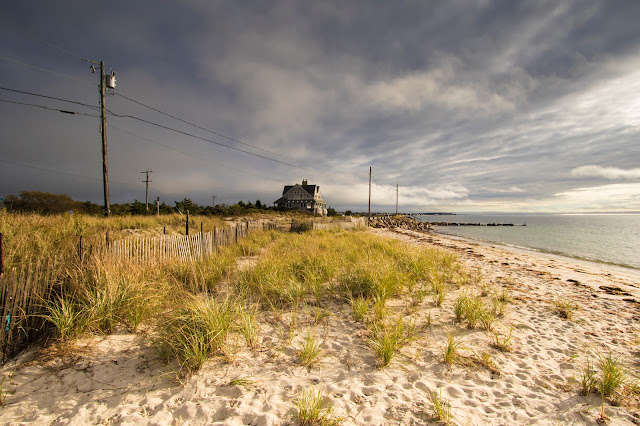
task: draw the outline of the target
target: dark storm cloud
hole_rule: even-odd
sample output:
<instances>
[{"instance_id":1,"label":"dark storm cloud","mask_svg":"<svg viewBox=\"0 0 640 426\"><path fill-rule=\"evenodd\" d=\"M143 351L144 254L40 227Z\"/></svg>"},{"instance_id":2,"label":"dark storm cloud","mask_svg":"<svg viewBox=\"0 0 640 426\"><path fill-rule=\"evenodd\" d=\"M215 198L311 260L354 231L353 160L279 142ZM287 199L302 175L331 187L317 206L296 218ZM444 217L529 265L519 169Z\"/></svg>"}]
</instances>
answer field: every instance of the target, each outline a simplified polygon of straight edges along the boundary
<instances>
[{"instance_id":1,"label":"dark storm cloud","mask_svg":"<svg viewBox=\"0 0 640 426\"><path fill-rule=\"evenodd\" d=\"M263 2L113 2L108 5L86 2L13 2L2 5L1 55L95 82L87 63L36 41L33 36L106 63L117 71L118 85L115 91L201 125L284 156L273 158L315 169L315 173L254 157L128 119L111 117L108 123L156 143L110 128L110 163L114 181L123 181L113 196L121 200L143 197L139 169L154 168L153 187L167 200L189 196L204 204L212 193L225 193L229 202L259 198L269 203L278 197L282 185L307 178L320 185L327 201L338 208L365 208L369 165L379 185L374 188L374 206L395 206L395 182L403 188L400 202L408 209L529 210L640 209L631 196L638 155L639 85L640 45L635 19L640 15L640 2L590 1L495 1L301 2L292 0ZM77 173L91 179L77 179L7 164L0 165L0 190L4 193L28 189L57 191L98 201L101 192L97 122L90 118L66 117L0 103L4 133L1 154L28 165ZM95 88L0 59L2 85L97 103ZM112 96L106 101L114 112L134 115L238 147L247 148ZM625 177L625 186L611 186L617 175ZM596 199L610 193L610 203Z\"/></svg>"}]
</instances>

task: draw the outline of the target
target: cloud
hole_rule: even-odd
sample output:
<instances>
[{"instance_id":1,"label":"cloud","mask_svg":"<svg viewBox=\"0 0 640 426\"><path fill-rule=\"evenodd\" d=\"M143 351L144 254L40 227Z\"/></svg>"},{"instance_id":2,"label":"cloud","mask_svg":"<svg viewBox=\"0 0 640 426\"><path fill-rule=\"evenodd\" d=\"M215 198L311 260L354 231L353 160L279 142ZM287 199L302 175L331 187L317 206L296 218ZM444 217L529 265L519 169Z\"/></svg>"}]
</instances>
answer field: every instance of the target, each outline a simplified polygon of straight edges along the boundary
<instances>
[{"instance_id":1,"label":"cloud","mask_svg":"<svg viewBox=\"0 0 640 426\"><path fill-rule=\"evenodd\" d=\"M604 167L596 165L585 165L574 169L571 171L571 175L579 177L601 177L612 180L623 179L627 180L640 179L640 168L630 169L623 169L615 167Z\"/></svg>"},{"instance_id":2,"label":"cloud","mask_svg":"<svg viewBox=\"0 0 640 426\"><path fill-rule=\"evenodd\" d=\"M571 207L576 210L619 210L623 209L632 210L640 210L640 183L629 183L627 184L614 184L591 187L579 188L555 194L559 203Z\"/></svg>"},{"instance_id":3,"label":"cloud","mask_svg":"<svg viewBox=\"0 0 640 426\"><path fill-rule=\"evenodd\" d=\"M377 82L358 89L362 94L363 103L387 110L410 111L419 111L430 105L452 110L460 109L474 111L496 112L514 109L514 103L480 85L471 85L456 80L456 72L452 66L448 65L443 67Z\"/></svg>"}]
</instances>

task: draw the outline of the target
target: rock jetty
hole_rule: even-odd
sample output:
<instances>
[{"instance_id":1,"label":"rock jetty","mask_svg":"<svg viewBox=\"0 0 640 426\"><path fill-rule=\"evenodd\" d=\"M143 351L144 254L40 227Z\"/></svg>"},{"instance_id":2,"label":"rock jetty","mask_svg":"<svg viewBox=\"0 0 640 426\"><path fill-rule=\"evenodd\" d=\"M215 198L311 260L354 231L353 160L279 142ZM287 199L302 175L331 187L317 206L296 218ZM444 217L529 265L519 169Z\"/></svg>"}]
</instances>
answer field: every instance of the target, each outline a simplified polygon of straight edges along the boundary
<instances>
[{"instance_id":1,"label":"rock jetty","mask_svg":"<svg viewBox=\"0 0 640 426\"><path fill-rule=\"evenodd\" d=\"M391 229L398 228L416 231L431 231L432 229L430 224L405 216L395 215L397 216L387 216L371 217L370 226L376 228L387 228Z\"/></svg>"}]
</instances>

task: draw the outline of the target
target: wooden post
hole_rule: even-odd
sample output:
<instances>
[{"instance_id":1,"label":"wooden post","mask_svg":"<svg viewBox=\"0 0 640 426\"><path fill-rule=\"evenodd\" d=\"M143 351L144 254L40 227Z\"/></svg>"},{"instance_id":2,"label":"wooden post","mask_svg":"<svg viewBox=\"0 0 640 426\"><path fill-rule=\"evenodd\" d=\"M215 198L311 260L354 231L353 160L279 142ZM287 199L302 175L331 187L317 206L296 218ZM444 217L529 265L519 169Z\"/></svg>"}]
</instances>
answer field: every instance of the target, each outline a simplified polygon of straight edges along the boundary
<instances>
[{"instance_id":1,"label":"wooden post","mask_svg":"<svg viewBox=\"0 0 640 426\"><path fill-rule=\"evenodd\" d=\"M107 126L106 122L105 103L106 92L104 66L104 62L100 61L100 92L101 114L101 128L102 148L103 170L103 180L104 200L105 216L110 218L110 204L109 195L108 174L107 151L107 139L106 130Z\"/></svg>"},{"instance_id":2,"label":"wooden post","mask_svg":"<svg viewBox=\"0 0 640 426\"><path fill-rule=\"evenodd\" d=\"M203 223L201 222L200 232L201 242L201 256L204 256L205 254L204 238L203 227Z\"/></svg>"},{"instance_id":3,"label":"wooden post","mask_svg":"<svg viewBox=\"0 0 640 426\"><path fill-rule=\"evenodd\" d=\"M0 277L3 275L4 271L4 240L3 233L0 233Z\"/></svg>"},{"instance_id":4,"label":"wooden post","mask_svg":"<svg viewBox=\"0 0 640 426\"><path fill-rule=\"evenodd\" d=\"M189 233L189 212L187 209L186 214L186 234L188 237Z\"/></svg>"},{"instance_id":5,"label":"wooden post","mask_svg":"<svg viewBox=\"0 0 640 426\"><path fill-rule=\"evenodd\" d=\"M80 261L82 261L83 255L82 238L81 234L79 237L78 253Z\"/></svg>"},{"instance_id":6,"label":"wooden post","mask_svg":"<svg viewBox=\"0 0 640 426\"><path fill-rule=\"evenodd\" d=\"M166 226L164 226L163 229L163 234L166 235Z\"/></svg>"},{"instance_id":7,"label":"wooden post","mask_svg":"<svg viewBox=\"0 0 640 426\"><path fill-rule=\"evenodd\" d=\"M370 166L369 181L369 202L368 213L367 226L368 228L370 223L371 217L371 183L372 173L372 169Z\"/></svg>"}]
</instances>

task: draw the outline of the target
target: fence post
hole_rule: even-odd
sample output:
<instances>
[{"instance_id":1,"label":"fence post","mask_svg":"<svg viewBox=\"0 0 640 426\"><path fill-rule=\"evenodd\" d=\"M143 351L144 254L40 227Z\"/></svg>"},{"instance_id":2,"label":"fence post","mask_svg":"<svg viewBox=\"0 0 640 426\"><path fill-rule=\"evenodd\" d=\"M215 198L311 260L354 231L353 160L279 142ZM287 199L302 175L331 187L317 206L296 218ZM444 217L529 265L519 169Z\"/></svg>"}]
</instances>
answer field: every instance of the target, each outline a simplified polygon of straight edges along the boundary
<instances>
[{"instance_id":1,"label":"fence post","mask_svg":"<svg viewBox=\"0 0 640 426\"><path fill-rule=\"evenodd\" d=\"M203 230L203 223L201 222L200 230L201 244L201 256L204 257L205 255L204 235Z\"/></svg>"},{"instance_id":2,"label":"fence post","mask_svg":"<svg viewBox=\"0 0 640 426\"><path fill-rule=\"evenodd\" d=\"M4 271L4 238L3 233L0 233L0 277L3 275Z\"/></svg>"},{"instance_id":3,"label":"fence post","mask_svg":"<svg viewBox=\"0 0 640 426\"><path fill-rule=\"evenodd\" d=\"M79 238L78 251L79 258L81 262L83 258L83 251L82 236L80 234Z\"/></svg>"}]
</instances>

